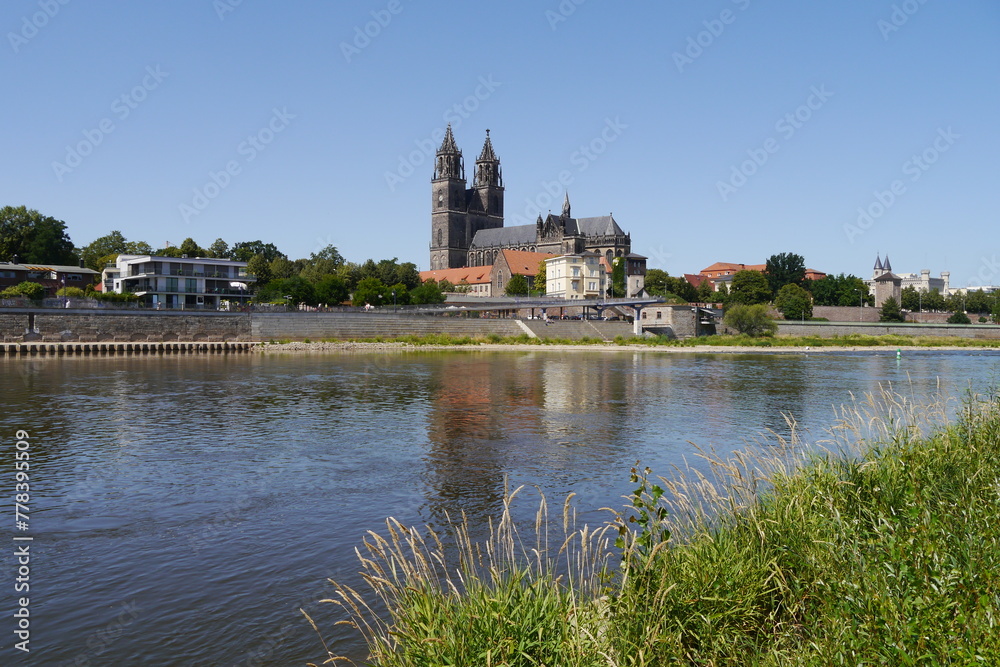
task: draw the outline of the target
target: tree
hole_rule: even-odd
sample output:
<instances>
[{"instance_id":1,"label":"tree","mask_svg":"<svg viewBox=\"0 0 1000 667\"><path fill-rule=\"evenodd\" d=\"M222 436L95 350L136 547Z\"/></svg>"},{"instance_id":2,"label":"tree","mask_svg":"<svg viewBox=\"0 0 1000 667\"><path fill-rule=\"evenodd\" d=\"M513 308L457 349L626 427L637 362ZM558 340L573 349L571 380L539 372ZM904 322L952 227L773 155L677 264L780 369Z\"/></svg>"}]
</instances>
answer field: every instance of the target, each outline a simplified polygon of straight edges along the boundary
<instances>
[{"instance_id":1,"label":"tree","mask_svg":"<svg viewBox=\"0 0 1000 667\"><path fill-rule=\"evenodd\" d=\"M74 246L66 232L66 224L62 221L43 215L36 210L19 207L5 206L0 211L0 258L6 261L13 261L15 254L20 263L46 263L66 265L76 264L78 260Z\"/></svg>"},{"instance_id":2,"label":"tree","mask_svg":"<svg viewBox=\"0 0 1000 667\"><path fill-rule=\"evenodd\" d=\"M109 257L116 258L118 254L127 253L128 243L122 232L114 230L107 235L96 239L82 248L81 253L85 266L96 271L102 271Z\"/></svg>"},{"instance_id":3,"label":"tree","mask_svg":"<svg viewBox=\"0 0 1000 667\"><path fill-rule=\"evenodd\" d=\"M505 294L509 296L525 296L529 294L529 286L527 280L523 275L517 274L513 274L505 287Z\"/></svg>"},{"instance_id":4,"label":"tree","mask_svg":"<svg viewBox=\"0 0 1000 667\"><path fill-rule=\"evenodd\" d=\"M730 307L726 310L723 321L726 326L743 334L751 336L757 336L774 333L777 329L777 325L769 315L767 306L763 304L748 305L738 304Z\"/></svg>"},{"instance_id":5,"label":"tree","mask_svg":"<svg viewBox=\"0 0 1000 667\"><path fill-rule=\"evenodd\" d=\"M181 251L179 247L175 246L167 246L167 247L157 250L156 254L160 256L176 258L180 258L183 253Z\"/></svg>"},{"instance_id":6,"label":"tree","mask_svg":"<svg viewBox=\"0 0 1000 667\"><path fill-rule=\"evenodd\" d=\"M899 304L894 297L890 296L884 301L880 311L880 322L903 322L905 318L900 308Z\"/></svg>"},{"instance_id":7,"label":"tree","mask_svg":"<svg viewBox=\"0 0 1000 667\"><path fill-rule=\"evenodd\" d=\"M376 307L382 305L388 301L391 303L391 295L387 295L388 288L380 279L373 277L367 277L360 280L354 291L352 302L354 306L362 306L369 304ZM389 296L388 300L385 296Z\"/></svg>"},{"instance_id":8,"label":"tree","mask_svg":"<svg viewBox=\"0 0 1000 667\"><path fill-rule=\"evenodd\" d=\"M208 257L217 258L228 258L230 252L228 243L223 238L217 238L208 248L206 251Z\"/></svg>"},{"instance_id":9,"label":"tree","mask_svg":"<svg viewBox=\"0 0 1000 667\"><path fill-rule=\"evenodd\" d=\"M334 246L328 245L317 253L311 253L309 260L296 260L304 264L299 270L299 275L307 279L317 283L327 275L338 274L345 265L345 260ZM346 281L346 277L340 276Z\"/></svg>"},{"instance_id":10,"label":"tree","mask_svg":"<svg viewBox=\"0 0 1000 667\"><path fill-rule=\"evenodd\" d=\"M326 274L315 285L315 295L318 303L331 304L340 304L349 298L349 292L346 281L341 276L334 274Z\"/></svg>"},{"instance_id":11,"label":"tree","mask_svg":"<svg viewBox=\"0 0 1000 667\"><path fill-rule=\"evenodd\" d=\"M670 275L665 270L653 268L647 270L645 278L645 289L650 295L662 297L666 295L668 291L666 286L666 282Z\"/></svg>"},{"instance_id":12,"label":"tree","mask_svg":"<svg viewBox=\"0 0 1000 667\"><path fill-rule=\"evenodd\" d=\"M55 295L61 297L82 298L86 297L86 290L76 287L62 287L56 291Z\"/></svg>"},{"instance_id":13,"label":"tree","mask_svg":"<svg viewBox=\"0 0 1000 667\"><path fill-rule=\"evenodd\" d=\"M619 256L612 259L612 274L610 283L611 297L626 297L625 260Z\"/></svg>"},{"instance_id":14,"label":"tree","mask_svg":"<svg viewBox=\"0 0 1000 667\"><path fill-rule=\"evenodd\" d=\"M964 294L966 298L964 309L965 311L983 314L990 312L991 300L989 296L981 289Z\"/></svg>"},{"instance_id":15,"label":"tree","mask_svg":"<svg viewBox=\"0 0 1000 667\"><path fill-rule=\"evenodd\" d=\"M547 272L545 260L540 260L534 280L533 287L533 292L540 295L545 295L547 291Z\"/></svg>"},{"instance_id":16,"label":"tree","mask_svg":"<svg viewBox=\"0 0 1000 667\"><path fill-rule=\"evenodd\" d=\"M994 304L991 312L994 323L1000 324L1000 300L997 300Z\"/></svg>"},{"instance_id":17,"label":"tree","mask_svg":"<svg viewBox=\"0 0 1000 667\"><path fill-rule=\"evenodd\" d=\"M443 303L446 299L442 286L446 281L438 283L431 278L410 292L410 296L413 304L430 304Z\"/></svg>"},{"instance_id":18,"label":"tree","mask_svg":"<svg viewBox=\"0 0 1000 667\"><path fill-rule=\"evenodd\" d=\"M921 310L922 306L922 296L913 285L903 288L901 292L900 307L906 311L917 312Z\"/></svg>"},{"instance_id":19,"label":"tree","mask_svg":"<svg viewBox=\"0 0 1000 667\"><path fill-rule=\"evenodd\" d=\"M749 305L769 303L772 296L767 277L760 272L749 270L743 270L736 273L733 277L731 289L727 303Z\"/></svg>"},{"instance_id":20,"label":"tree","mask_svg":"<svg viewBox=\"0 0 1000 667\"><path fill-rule=\"evenodd\" d=\"M937 311L944 311L946 308L946 303L944 298L936 288L926 293L922 296L924 310Z\"/></svg>"},{"instance_id":21,"label":"tree","mask_svg":"<svg viewBox=\"0 0 1000 667\"><path fill-rule=\"evenodd\" d=\"M287 258L284 253L280 252L274 244L270 243L266 244L259 240L254 241L235 243L230 250L230 255L232 259L239 261L247 262L255 255L262 255L269 263L279 256Z\"/></svg>"},{"instance_id":22,"label":"tree","mask_svg":"<svg viewBox=\"0 0 1000 667\"><path fill-rule=\"evenodd\" d=\"M270 262L262 255L254 255L249 260L247 264L247 273L256 277L257 286L261 286L271 281L272 277L270 266Z\"/></svg>"},{"instance_id":23,"label":"tree","mask_svg":"<svg viewBox=\"0 0 1000 667\"><path fill-rule=\"evenodd\" d=\"M282 279L291 278L295 273L295 268L293 263L284 257L277 257L269 263L269 268L272 279Z\"/></svg>"},{"instance_id":24,"label":"tree","mask_svg":"<svg viewBox=\"0 0 1000 667\"><path fill-rule=\"evenodd\" d=\"M971 324L970 320L966 313L962 311L955 311L947 320L947 324Z\"/></svg>"},{"instance_id":25,"label":"tree","mask_svg":"<svg viewBox=\"0 0 1000 667\"><path fill-rule=\"evenodd\" d=\"M801 286L805 276L805 265L803 256L792 253L781 253L769 257L766 261L765 273L772 295L776 295L780 288L787 284L795 284Z\"/></svg>"},{"instance_id":26,"label":"tree","mask_svg":"<svg viewBox=\"0 0 1000 667\"><path fill-rule=\"evenodd\" d=\"M181 254L192 258L205 256L207 254L192 238L188 237L181 243L180 248Z\"/></svg>"},{"instance_id":27,"label":"tree","mask_svg":"<svg viewBox=\"0 0 1000 667\"><path fill-rule=\"evenodd\" d=\"M775 302L776 308L782 313L786 320L800 320L812 318L812 300L808 291L794 283L788 283L779 289Z\"/></svg>"},{"instance_id":28,"label":"tree","mask_svg":"<svg viewBox=\"0 0 1000 667\"><path fill-rule=\"evenodd\" d=\"M697 298L699 302L707 303L716 301L717 297L711 283L707 280L703 280L697 288Z\"/></svg>"},{"instance_id":29,"label":"tree","mask_svg":"<svg viewBox=\"0 0 1000 667\"><path fill-rule=\"evenodd\" d=\"M298 276L273 281L269 286L270 290L278 297L285 298L289 304L296 305L304 303L305 304L314 306L318 304L314 287L310 282Z\"/></svg>"},{"instance_id":30,"label":"tree","mask_svg":"<svg viewBox=\"0 0 1000 667\"><path fill-rule=\"evenodd\" d=\"M817 281L805 280L803 286L812 293L814 305L823 306L859 306L862 301L871 305L872 301L867 284L857 276L841 274L835 276L829 275Z\"/></svg>"}]
</instances>

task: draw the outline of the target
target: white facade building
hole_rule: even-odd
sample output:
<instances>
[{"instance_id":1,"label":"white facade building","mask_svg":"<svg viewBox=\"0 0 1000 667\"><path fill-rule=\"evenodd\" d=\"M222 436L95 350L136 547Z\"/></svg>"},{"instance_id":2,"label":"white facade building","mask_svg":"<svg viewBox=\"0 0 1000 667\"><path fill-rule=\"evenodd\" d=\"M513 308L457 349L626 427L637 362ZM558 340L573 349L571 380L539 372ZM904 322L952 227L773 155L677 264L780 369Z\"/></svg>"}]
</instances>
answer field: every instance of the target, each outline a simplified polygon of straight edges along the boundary
<instances>
[{"instance_id":1,"label":"white facade building","mask_svg":"<svg viewBox=\"0 0 1000 667\"><path fill-rule=\"evenodd\" d=\"M247 303L251 298L250 287L257 278L247 274L247 263L227 259L174 257L120 254L114 266L106 268L102 277L106 290L120 293L127 292L140 296L146 306L157 308L219 309L233 304L238 305Z\"/></svg>"},{"instance_id":2,"label":"white facade building","mask_svg":"<svg viewBox=\"0 0 1000 667\"><path fill-rule=\"evenodd\" d=\"M558 256L546 259L546 296L567 299L567 300L601 298L606 294L607 274L600 262L602 257L599 253L587 251L583 253Z\"/></svg>"}]
</instances>

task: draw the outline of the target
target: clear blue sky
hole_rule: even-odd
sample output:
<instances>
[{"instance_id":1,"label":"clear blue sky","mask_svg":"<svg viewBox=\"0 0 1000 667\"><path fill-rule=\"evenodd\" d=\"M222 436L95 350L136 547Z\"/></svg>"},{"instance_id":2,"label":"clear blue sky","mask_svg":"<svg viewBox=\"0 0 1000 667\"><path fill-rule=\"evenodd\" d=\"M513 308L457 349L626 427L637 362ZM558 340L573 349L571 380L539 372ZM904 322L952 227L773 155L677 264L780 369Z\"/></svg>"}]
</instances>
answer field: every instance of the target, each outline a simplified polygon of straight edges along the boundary
<instances>
[{"instance_id":1,"label":"clear blue sky","mask_svg":"<svg viewBox=\"0 0 1000 667\"><path fill-rule=\"evenodd\" d=\"M428 268L431 165L423 150L451 118L470 175L488 127L503 167L508 225L522 221L532 202L558 211L565 177L576 216L613 215L632 236L634 249L671 273L695 272L716 261L758 263L777 252L799 252L816 269L868 276L877 252L890 254L895 271L951 270L953 285L1000 283L1000 186L1000 4L994 0L843 0L836 2L732 0L617 3L595 0L490 3L387 1L360 2L197 0L122 3L105 0L8 0L0 9L5 90L0 205L26 205L65 221L78 247L115 229L157 247L191 236L201 244L262 239L296 259L332 242L351 261L390 256ZM545 184L556 192L550 205Z\"/></svg>"}]
</instances>

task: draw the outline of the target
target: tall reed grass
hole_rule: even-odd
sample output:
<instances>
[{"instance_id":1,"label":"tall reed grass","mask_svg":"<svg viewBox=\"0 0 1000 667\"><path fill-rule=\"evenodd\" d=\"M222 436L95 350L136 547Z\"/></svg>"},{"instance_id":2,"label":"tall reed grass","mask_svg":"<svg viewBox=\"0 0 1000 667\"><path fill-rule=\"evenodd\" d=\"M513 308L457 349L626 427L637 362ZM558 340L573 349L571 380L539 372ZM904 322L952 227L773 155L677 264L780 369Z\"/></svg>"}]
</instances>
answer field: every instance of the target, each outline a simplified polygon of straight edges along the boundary
<instances>
[{"instance_id":1,"label":"tall reed grass","mask_svg":"<svg viewBox=\"0 0 1000 667\"><path fill-rule=\"evenodd\" d=\"M699 450L709 472L690 466L658 479L638 467L631 472L635 488L626 507L597 529L576 526L571 498L564 503L559 538L549 543L550 522L544 497L527 538L516 527L510 510L520 490L507 496L502 514L484 542L475 542L464 517L450 525L455 548L429 529L419 531L389 519L385 536L371 532L358 554L368 590L360 591L335 582L333 599L367 643L373 665L862 665L1000 664L1000 402L995 395L967 396L959 405L943 400L925 406L885 391L845 406L824 442L804 444L791 420L788 435L731 455ZM346 662L328 647L329 663Z\"/></svg>"}]
</instances>

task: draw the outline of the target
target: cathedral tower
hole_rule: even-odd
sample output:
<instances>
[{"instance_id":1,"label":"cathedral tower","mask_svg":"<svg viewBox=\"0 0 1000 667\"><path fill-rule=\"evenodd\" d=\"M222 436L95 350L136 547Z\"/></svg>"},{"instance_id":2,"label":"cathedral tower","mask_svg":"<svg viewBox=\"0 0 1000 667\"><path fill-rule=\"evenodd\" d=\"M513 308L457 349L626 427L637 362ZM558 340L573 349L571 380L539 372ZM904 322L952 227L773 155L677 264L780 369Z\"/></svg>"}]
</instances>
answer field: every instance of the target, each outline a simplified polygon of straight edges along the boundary
<instances>
[{"instance_id":1,"label":"cathedral tower","mask_svg":"<svg viewBox=\"0 0 1000 667\"><path fill-rule=\"evenodd\" d=\"M469 249L472 240L478 230L503 228L504 191L500 162L494 151L488 129L483 148L477 160L472 188L468 190L462 154L457 146L449 123L441 145L437 151L432 182L432 236L430 246L430 270L467 267Z\"/></svg>"}]
</instances>

